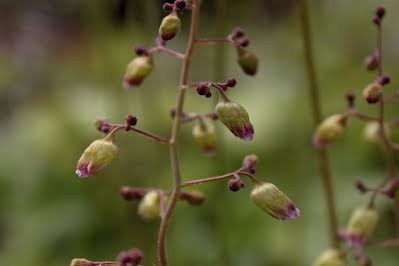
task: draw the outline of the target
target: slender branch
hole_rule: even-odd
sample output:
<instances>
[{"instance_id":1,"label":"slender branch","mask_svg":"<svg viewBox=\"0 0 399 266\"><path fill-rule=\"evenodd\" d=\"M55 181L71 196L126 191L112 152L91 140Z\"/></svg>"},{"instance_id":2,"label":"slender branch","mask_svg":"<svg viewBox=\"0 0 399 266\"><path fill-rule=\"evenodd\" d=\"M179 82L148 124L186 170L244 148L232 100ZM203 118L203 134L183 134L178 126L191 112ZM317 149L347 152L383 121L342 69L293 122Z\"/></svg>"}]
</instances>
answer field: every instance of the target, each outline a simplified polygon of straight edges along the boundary
<instances>
[{"instance_id":1,"label":"slender branch","mask_svg":"<svg viewBox=\"0 0 399 266\"><path fill-rule=\"evenodd\" d=\"M181 183L181 187L185 187L190 186L202 184L204 183L216 181L226 179L232 177L237 172L234 172L226 174L219 176L210 177L194 180Z\"/></svg>"},{"instance_id":2,"label":"slender branch","mask_svg":"<svg viewBox=\"0 0 399 266\"><path fill-rule=\"evenodd\" d=\"M357 119L361 120L366 121L379 121L379 119L378 118L361 113L355 109L351 109L345 114L349 117L359 118Z\"/></svg>"},{"instance_id":3,"label":"slender branch","mask_svg":"<svg viewBox=\"0 0 399 266\"><path fill-rule=\"evenodd\" d=\"M322 115L321 110L318 84L317 83L316 73L313 56L313 51L309 18L308 7L308 0L300 0L300 17L302 28L302 35L305 54L306 66L309 83L309 91L311 102L314 124L316 127L321 121ZM326 201L330 231L330 240L333 247L339 247L339 240L337 234L338 226L333 187L332 180L327 151L324 149L318 149L318 163Z\"/></svg>"},{"instance_id":4,"label":"slender branch","mask_svg":"<svg viewBox=\"0 0 399 266\"><path fill-rule=\"evenodd\" d=\"M149 138L164 144L170 144L170 140L168 139L162 138L151 133L138 129L134 127L130 127L130 130L136 132Z\"/></svg>"},{"instance_id":5,"label":"slender branch","mask_svg":"<svg viewBox=\"0 0 399 266\"><path fill-rule=\"evenodd\" d=\"M219 39L198 39L194 41L197 43L203 43L207 44L212 43L231 43L232 41L230 39L226 38L221 38Z\"/></svg>"},{"instance_id":6,"label":"slender branch","mask_svg":"<svg viewBox=\"0 0 399 266\"><path fill-rule=\"evenodd\" d=\"M153 48L148 51L150 54L158 52L164 52L181 60L184 60L185 55L181 53L168 48L163 46L158 46Z\"/></svg>"},{"instance_id":7,"label":"slender branch","mask_svg":"<svg viewBox=\"0 0 399 266\"><path fill-rule=\"evenodd\" d=\"M170 151L171 165L174 183L173 190L167 207L161 222L159 231L158 242L158 254L160 266L167 266L168 264L166 250L166 238L171 218L179 196L181 188L181 177L178 156L178 139L180 130L181 118L181 113L182 115L185 96L185 91L184 87L187 82L190 63L195 42L198 24L199 12L199 0L193 0L192 9L192 13L189 37L182 65L179 88L177 99L176 114L174 118L170 143Z\"/></svg>"},{"instance_id":8,"label":"slender branch","mask_svg":"<svg viewBox=\"0 0 399 266\"><path fill-rule=\"evenodd\" d=\"M373 248L381 248L390 247L399 246L399 238L395 238L397 239L390 239L381 241L368 244L368 247Z\"/></svg>"}]
</instances>

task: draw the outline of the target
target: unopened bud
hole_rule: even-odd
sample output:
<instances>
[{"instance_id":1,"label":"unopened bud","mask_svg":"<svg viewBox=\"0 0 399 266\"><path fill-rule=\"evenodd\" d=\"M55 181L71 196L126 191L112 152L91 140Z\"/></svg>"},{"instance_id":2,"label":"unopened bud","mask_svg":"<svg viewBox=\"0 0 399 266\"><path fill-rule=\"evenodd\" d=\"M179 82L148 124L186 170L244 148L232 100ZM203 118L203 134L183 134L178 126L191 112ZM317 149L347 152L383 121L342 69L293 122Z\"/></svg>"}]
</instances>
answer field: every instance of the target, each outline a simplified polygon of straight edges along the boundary
<instances>
[{"instance_id":1,"label":"unopened bud","mask_svg":"<svg viewBox=\"0 0 399 266\"><path fill-rule=\"evenodd\" d=\"M381 127L379 122L374 121L372 122L368 122L365 127L363 132L364 138L367 142L378 144L382 143L383 139L382 136L382 132ZM390 129L388 125L386 124L384 124L384 131L387 137L389 137L390 133Z\"/></svg>"},{"instance_id":2,"label":"unopened bud","mask_svg":"<svg viewBox=\"0 0 399 266\"><path fill-rule=\"evenodd\" d=\"M81 258L76 258L71 261L70 266L91 266L95 265L95 263L91 261Z\"/></svg>"},{"instance_id":3,"label":"unopened bud","mask_svg":"<svg viewBox=\"0 0 399 266\"><path fill-rule=\"evenodd\" d=\"M111 162L116 156L118 152L118 148L113 142L113 136L114 132L112 132L102 139L96 140L85 150L78 161L77 166L76 174L81 178L86 177L93 175L97 173Z\"/></svg>"},{"instance_id":4,"label":"unopened bud","mask_svg":"<svg viewBox=\"0 0 399 266\"><path fill-rule=\"evenodd\" d=\"M140 85L146 76L147 77L152 71L154 66L153 65L153 60L151 56L139 56L132 60L127 66L127 68L124 77L123 83L123 87L127 89L136 86Z\"/></svg>"},{"instance_id":5,"label":"unopened bud","mask_svg":"<svg viewBox=\"0 0 399 266\"><path fill-rule=\"evenodd\" d=\"M254 187L251 192L250 196L253 202L259 207L267 213L273 217L280 220L287 220L296 218L300 215L300 211L295 206L293 202L281 191L274 185L270 183L265 183L253 182Z\"/></svg>"},{"instance_id":6,"label":"unopened bud","mask_svg":"<svg viewBox=\"0 0 399 266\"><path fill-rule=\"evenodd\" d=\"M228 189L229 187L230 191L235 192L239 191L239 190L245 186L245 185L242 181L241 179L233 178L234 179L230 179L228 183Z\"/></svg>"},{"instance_id":7,"label":"unopened bud","mask_svg":"<svg viewBox=\"0 0 399 266\"><path fill-rule=\"evenodd\" d=\"M366 68L366 69L370 71L374 70L378 67L379 63L378 57L374 54L369 54L371 55L366 56L363 62L363 64Z\"/></svg>"},{"instance_id":8,"label":"unopened bud","mask_svg":"<svg viewBox=\"0 0 399 266\"><path fill-rule=\"evenodd\" d=\"M237 103L232 101L227 101L223 100L216 105L215 110L217 114L220 121L238 138L248 140L252 140L254 135L254 129L249 119L249 115L243 107Z\"/></svg>"},{"instance_id":9,"label":"unopened bud","mask_svg":"<svg viewBox=\"0 0 399 266\"><path fill-rule=\"evenodd\" d=\"M174 4L175 4L176 8L177 8L181 11L182 11L184 10L186 6L186 2L183 0L176 0Z\"/></svg>"},{"instance_id":10,"label":"unopened bud","mask_svg":"<svg viewBox=\"0 0 399 266\"><path fill-rule=\"evenodd\" d=\"M254 154L250 154L252 155L247 155L243 160L242 164L242 168L246 169L247 170L253 174L256 172L256 165L258 161L258 157Z\"/></svg>"},{"instance_id":11,"label":"unopened bud","mask_svg":"<svg viewBox=\"0 0 399 266\"><path fill-rule=\"evenodd\" d=\"M138 214L143 220L150 221L154 219L159 216L160 212L160 198L158 192L154 191L151 191L146 194L140 202L138 208Z\"/></svg>"},{"instance_id":12,"label":"unopened bud","mask_svg":"<svg viewBox=\"0 0 399 266\"><path fill-rule=\"evenodd\" d=\"M249 75L254 75L257 73L258 63L258 58L252 53L240 47L238 47L237 50L238 54L238 58L237 60L240 66L245 73Z\"/></svg>"},{"instance_id":13,"label":"unopened bud","mask_svg":"<svg viewBox=\"0 0 399 266\"><path fill-rule=\"evenodd\" d=\"M131 249L126 251L121 252L118 257L118 262L123 265L137 265L142 261L144 257L143 253L140 249L134 248Z\"/></svg>"},{"instance_id":14,"label":"unopened bud","mask_svg":"<svg viewBox=\"0 0 399 266\"><path fill-rule=\"evenodd\" d=\"M137 123L137 117L130 114L131 115L126 116L126 120L125 118L127 125L131 126L135 126Z\"/></svg>"},{"instance_id":15,"label":"unopened bud","mask_svg":"<svg viewBox=\"0 0 399 266\"><path fill-rule=\"evenodd\" d=\"M320 255L312 265L313 266L346 266L345 260L343 255L339 250L335 249L327 249Z\"/></svg>"},{"instance_id":16,"label":"unopened bud","mask_svg":"<svg viewBox=\"0 0 399 266\"><path fill-rule=\"evenodd\" d=\"M159 35L163 40L167 41L172 39L176 36L179 31L181 26L181 22L179 18L176 13L177 12L172 12L163 19L159 29Z\"/></svg>"},{"instance_id":17,"label":"unopened bud","mask_svg":"<svg viewBox=\"0 0 399 266\"><path fill-rule=\"evenodd\" d=\"M355 210L352 214L347 227L345 231L345 238L350 246L359 246L363 245L370 235L374 232L379 216L377 212L374 208L366 207L360 207Z\"/></svg>"},{"instance_id":18,"label":"unopened bud","mask_svg":"<svg viewBox=\"0 0 399 266\"><path fill-rule=\"evenodd\" d=\"M380 83L374 82L365 87L363 90L363 97L369 104L373 104L378 102L382 96L383 88Z\"/></svg>"},{"instance_id":19,"label":"unopened bud","mask_svg":"<svg viewBox=\"0 0 399 266\"><path fill-rule=\"evenodd\" d=\"M215 129L213 125L205 122L206 121L201 121L193 127L193 129L192 133L194 138L198 145L204 153L210 155L214 154L217 148L217 141L216 136Z\"/></svg>"},{"instance_id":20,"label":"unopened bud","mask_svg":"<svg viewBox=\"0 0 399 266\"><path fill-rule=\"evenodd\" d=\"M327 118L317 127L313 137L313 141L315 146L321 148L326 146L330 142L335 140L343 134L344 132L347 118L344 116L340 114L336 114Z\"/></svg>"}]
</instances>

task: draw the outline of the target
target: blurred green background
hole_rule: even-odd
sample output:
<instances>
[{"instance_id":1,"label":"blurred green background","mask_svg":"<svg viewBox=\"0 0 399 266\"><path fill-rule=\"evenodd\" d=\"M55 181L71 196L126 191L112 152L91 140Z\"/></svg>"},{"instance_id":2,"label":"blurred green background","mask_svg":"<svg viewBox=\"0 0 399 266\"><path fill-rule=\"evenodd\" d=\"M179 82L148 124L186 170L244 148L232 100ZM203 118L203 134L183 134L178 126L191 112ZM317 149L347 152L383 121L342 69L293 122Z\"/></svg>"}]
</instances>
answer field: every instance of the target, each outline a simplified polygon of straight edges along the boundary
<instances>
[{"instance_id":1,"label":"blurred green background","mask_svg":"<svg viewBox=\"0 0 399 266\"><path fill-rule=\"evenodd\" d=\"M76 163L83 150L94 140L102 136L93 125L96 118L102 117L114 122L123 122L126 115L131 113L139 117L138 127L168 137L171 126L169 112L175 102L180 62L164 54L155 57L155 72L145 80L141 87L126 91L120 86L127 63L134 57L131 47L135 44L151 46L163 16L162 1L115 0L101 1L56 0L22 1L0 0L0 265L68 265L73 257L82 257L97 261L114 259L121 250L139 246L145 253L144 265L156 265L156 244L159 222L143 223L136 214L137 202L125 202L119 197L118 188L123 185L171 188L171 178L168 148L134 134L118 134L117 141L120 151L116 160L98 175L82 180L75 175ZM190 80L224 80L234 76L239 82L227 95L247 108L255 128L255 139L250 142L240 141L218 122L219 153L214 157L203 156L191 137L191 125L184 125L181 134L181 164L183 179L187 180L226 173L239 167L244 156L253 152L259 156L258 176L277 185L289 195L301 210L301 218L287 222L279 222L260 211L249 199L250 183L237 194L226 189L227 180L198 187L206 196L206 202L200 207L192 207L183 202L179 203L174 216L168 240L170 265L227 265L231 266L308 265L328 244L328 229L321 185L316 168L315 152L311 144L312 127L298 13L297 0L203 1L200 19L199 37L224 37L236 26L244 27L251 42L249 49L258 55L260 63L259 73L253 78L244 75L236 63L235 49L225 44L196 46ZM310 2L317 65L325 115L345 111L346 105L343 96L348 89L359 95L366 84L374 79L374 74L364 71L361 64L364 57L373 50L375 29L370 22L374 6L384 4L388 10L384 28L384 68L393 80L386 90L393 91L398 85L399 33L399 7L395 1L325 0ZM365 143L361 138L363 123L351 121L345 136L330 148L340 225L344 226L352 209L367 200L353 188L355 180L362 179L368 184L377 184L384 176L384 164L378 147ZM385 239L393 234L392 202L382 198L377 201L382 218L373 239ZM212 112L216 98L204 99L192 91L187 94L186 111ZM376 265L398 266L398 248L368 251ZM189 11L182 15L182 32L167 46L180 51L184 49L189 23ZM372 115L376 110L375 106L366 106L359 98L359 108ZM397 102L388 109L388 115L394 118Z\"/></svg>"}]
</instances>

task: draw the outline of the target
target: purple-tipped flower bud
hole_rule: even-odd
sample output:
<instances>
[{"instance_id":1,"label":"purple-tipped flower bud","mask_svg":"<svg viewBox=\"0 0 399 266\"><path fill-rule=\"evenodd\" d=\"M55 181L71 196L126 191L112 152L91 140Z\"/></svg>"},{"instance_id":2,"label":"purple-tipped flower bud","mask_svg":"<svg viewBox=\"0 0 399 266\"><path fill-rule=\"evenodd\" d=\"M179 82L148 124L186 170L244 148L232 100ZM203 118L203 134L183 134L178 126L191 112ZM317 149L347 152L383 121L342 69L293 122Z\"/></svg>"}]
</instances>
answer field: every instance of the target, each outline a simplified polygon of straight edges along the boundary
<instances>
[{"instance_id":1,"label":"purple-tipped flower bud","mask_svg":"<svg viewBox=\"0 0 399 266\"><path fill-rule=\"evenodd\" d=\"M204 121L201 121L193 127L193 129L192 133L194 138L198 145L204 153L208 155L212 155L215 154L217 147L217 142L215 130L214 126Z\"/></svg>"},{"instance_id":2,"label":"purple-tipped flower bud","mask_svg":"<svg viewBox=\"0 0 399 266\"><path fill-rule=\"evenodd\" d=\"M258 158L255 154L250 154L252 155L247 155L243 160L242 164L242 168L243 168L253 174L256 172L256 165L259 159Z\"/></svg>"},{"instance_id":3,"label":"purple-tipped flower bud","mask_svg":"<svg viewBox=\"0 0 399 266\"><path fill-rule=\"evenodd\" d=\"M366 68L367 70L372 71L378 68L379 62L378 58L375 54L371 54L367 56L366 56L363 62L363 64Z\"/></svg>"},{"instance_id":4,"label":"purple-tipped flower bud","mask_svg":"<svg viewBox=\"0 0 399 266\"><path fill-rule=\"evenodd\" d=\"M235 192L239 191L239 190L245 186L245 185L242 181L241 179L233 178L234 179L230 179L228 183L228 187L230 191Z\"/></svg>"},{"instance_id":5,"label":"purple-tipped flower bud","mask_svg":"<svg viewBox=\"0 0 399 266\"><path fill-rule=\"evenodd\" d=\"M237 48L238 57L237 61L244 72L249 75L254 75L257 73L258 63L258 58L252 53L240 47Z\"/></svg>"},{"instance_id":6,"label":"purple-tipped flower bud","mask_svg":"<svg viewBox=\"0 0 399 266\"><path fill-rule=\"evenodd\" d=\"M363 94L363 98L370 104L373 104L378 102L382 96L383 88L380 83L374 82L365 87L362 94Z\"/></svg>"},{"instance_id":7,"label":"purple-tipped flower bud","mask_svg":"<svg viewBox=\"0 0 399 266\"><path fill-rule=\"evenodd\" d=\"M138 208L138 214L143 220L148 221L154 220L155 218L159 216L160 212L160 198L158 192L154 191L149 191L151 192L146 193L142 200L140 202Z\"/></svg>"},{"instance_id":8,"label":"purple-tipped flower bud","mask_svg":"<svg viewBox=\"0 0 399 266\"><path fill-rule=\"evenodd\" d=\"M91 261L81 258L76 258L72 260L70 266L91 266L95 265L95 263Z\"/></svg>"},{"instance_id":9,"label":"purple-tipped flower bud","mask_svg":"<svg viewBox=\"0 0 399 266\"><path fill-rule=\"evenodd\" d=\"M177 12L172 12L167 16L163 19L159 29L159 35L163 40L167 41L172 39L176 36L179 31L181 26L181 22L179 18L176 13Z\"/></svg>"},{"instance_id":10,"label":"purple-tipped flower bud","mask_svg":"<svg viewBox=\"0 0 399 266\"><path fill-rule=\"evenodd\" d=\"M76 173L80 178L88 177L97 173L111 162L116 156L118 152L118 148L113 142L113 136L114 132L112 132L102 139L96 140L87 148L81 156L77 164L77 168Z\"/></svg>"},{"instance_id":11,"label":"purple-tipped flower bud","mask_svg":"<svg viewBox=\"0 0 399 266\"><path fill-rule=\"evenodd\" d=\"M249 116L245 109L242 106L235 102L223 100L216 105L215 110L217 114L220 121L238 138L248 140L252 140L254 135L254 129L249 119Z\"/></svg>"},{"instance_id":12,"label":"purple-tipped flower bud","mask_svg":"<svg viewBox=\"0 0 399 266\"><path fill-rule=\"evenodd\" d=\"M354 247L362 246L371 234L373 233L377 223L379 216L377 212L374 208L366 207L360 207L355 210L352 214L347 227L344 231L344 236L347 242L351 246L356 246Z\"/></svg>"},{"instance_id":13,"label":"purple-tipped flower bud","mask_svg":"<svg viewBox=\"0 0 399 266\"><path fill-rule=\"evenodd\" d=\"M130 114L127 117L126 115L126 120L125 118L127 124L130 126L135 126L137 123L137 117Z\"/></svg>"},{"instance_id":14,"label":"purple-tipped flower bud","mask_svg":"<svg viewBox=\"0 0 399 266\"><path fill-rule=\"evenodd\" d=\"M300 215L299 209L295 207L294 203L281 191L274 185L270 183L263 183L253 181L253 188L250 195L251 198L254 203L263 210L270 215L275 218L283 221L296 218Z\"/></svg>"},{"instance_id":15,"label":"purple-tipped flower bud","mask_svg":"<svg viewBox=\"0 0 399 266\"><path fill-rule=\"evenodd\" d=\"M330 142L335 140L343 134L344 132L347 118L344 116L340 114L336 114L327 118L317 127L313 137L313 142L316 147L321 148L325 147Z\"/></svg>"},{"instance_id":16,"label":"purple-tipped flower bud","mask_svg":"<svg viewBox=\"0 0 399 266\"><path fill-rule=\"evenodd\" d=\"M328 249L321 253L321 254L312 265L313 266L346 266L344 255L338 250L336 249Z\"/></svg>"},{"instance_id":17,"label":"purple-tipped flower bud","mask_svg":"<svg viewBox=\"0 0 399 266\"><path fill-rule=\"evenodd\" d=\"M381 144L383 140L381 127L379 122L374 121L372 122L368 122L365 127L363 133L364 139L368 142L376 144ZM389 138L390 134L390 129L388 125L384 123L384 131L387 137Z\"/></svg>"},{"instance_id":18,"label":"purple-tipped flower bud","mask_svg":"<svg viewBox=\"0 0 399 266\"><path fill-rule=\"evenodd\" d=\"M153 60L151 56L139 56L132 60L127 66L123 81L123 87L127 89L136 86L140 85L146 76L147 77L152 71L154 66L153 64Z\"/></svg>"}]
</instances>

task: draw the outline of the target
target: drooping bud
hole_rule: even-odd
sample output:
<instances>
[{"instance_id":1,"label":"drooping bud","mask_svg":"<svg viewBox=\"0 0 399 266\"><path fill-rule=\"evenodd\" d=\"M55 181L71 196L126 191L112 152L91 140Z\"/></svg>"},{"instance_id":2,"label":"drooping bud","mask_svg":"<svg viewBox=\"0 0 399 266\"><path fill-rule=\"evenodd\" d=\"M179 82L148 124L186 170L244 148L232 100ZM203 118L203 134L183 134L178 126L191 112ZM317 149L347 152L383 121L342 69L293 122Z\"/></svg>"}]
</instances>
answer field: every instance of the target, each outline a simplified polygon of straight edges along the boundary
<instances>
[{"instance_id":1,"label":"drooping bud","mask_svg":"<svg viewBox=\"0 0 399 266\"><path fill-rule=\"evenodd\" d=\"M366 141L372 143L378 144L382 143L382 132L381 127L379 122L373 121L375 122L368 122L365 127L364 129L364 133L363 134ZM386 124L384 124L384 131L387 137L389 137L390 133L390 129L388 125Z\"/></svg>"},{"instance_id":2,"label":"drooping bud","mask_svg":"<svg viewBox=\"0 0 399 266\"><path fill-rule=\"evenodd\" d=\"M172 39L176 36L179 31L181 26L181 22L179 18L176 13L177 12L172 12L163 19L159 29L159 35L163 40L167 41Z\"/></svg>"},{"instance_id":3,"label":"drooping bud","mask_svg":"<svg viewBox=\"0 0 399 266\"><path fill-rule=\"evenodd\" d=\"M117 146L113 142L114 136L114 131L110 131L112 132L102 139L96 140L85 150L78 161L77 166L76 174L81 178L87 177L93 175L97 173L106 166L117 156L118 150Z\"/></svg>"},{"instance_id":4,"label":"drooping bud","mask_svg":"<svg viewBox=\"0 0 399 266\"><path fill-rule=\"evenodd\" d=\"M321 253L321 254L315 261L312 265L313 266L346 266L344 255L339 250L335 249L328 249Z\"/></svg>"},{"instance_id":5,"label":"drooping bud","mask_svg":"<svg viewBox=\"0 0 399 266\"><path fill-rule=\"evenodd\" d=\"M193 129L192 133L194 138L198 145L205 154L212 155L214 154L217 148L217 143L215 129L213 125L205 122L206 121L199 121L193 128Z\"/></svg>"},{"instance_id":6,"label":"drooping bud","mask_svg":"<svg viewBox=\"0 0 399 266\"><path fill-rule=\"evenodd\" d=\"M283 221L296 218L300 215L299 209L295 207L294 203L281 191L274 185L270 183L258 182L253 182L253 188L250 195L251 198L254 203L263 210L270 215L275 218Z\"/></svg>"},{"instance_id":7,"label":"drooping bud","mask_svg":"<svg viewBox=\"0 0 399 266\"><path fill-rule=\"evenodd\" d=\"M252 76L256 74L257 73L258 63L258 58L252 53L240 47L237 48L238 57L237 61L242 69L245 73Z\"/></svg>"},{"instance_id":8,"label":"drooping bud","mask_svg":"<svg viewBox=\"0 0 399 266\"><path fill-rule=\"evenodd\" d=\"M243 160L242 164L242 168L243 168L253 174L256 172L256 165L258 161L258 157L254 154L250 154L252 155L247 155Z\"/></svg>"},{"instance_id":9,"label":"drooping bud","mask_svg":"<svg viewBox=\"0 0 399 266\"><path fill-rule=\"evenodd\" d=\"M357 247L363 245L370 235L374 232L379 216L377 212L374 208L366 207L360 207L355 210L352 214L347 227L344 231L344 237L349 245Z\"/></svg>"},{"instance_id":10,"label":"drooping bud","mask_svg":"<svg viewBox=\"0 0 399 266\"><path fill-rule=\"evenodd\" d=\"M154 219L159 216L160 212L160 198L158 192L154 191L151 191L146 194L140 202L138 208L138 215L143 219L147 221L150 221Z\"/></svg>"},{"instance_id":11,"label":"drooping bud","mask_svg":"<svg viewBox=\"0 0 399 266\"><path fill-rule=\"evenodd\" d=\"M369 104L373 104L378 102L382 96L383 88L378 82L373 82L365 87L363 90L363 97Z\"/></svg>"},{"instance_id":12,"label":"drooping bud","mask_svg":"<svg viewBox=\"0 0 399 266\"><path fill-rule=\"evenodd\" d=\"M132 87L140 85L146 76L147 77L152 71L154 66L152 56L149 56L145 55L143 56L139 56L133 59L127 66L127 67L123 80L123 88L128 89Z\"/></svg>"},{"instance_id":13,"label":"drooping bud","mask_svg":"<svg viewBox=\"0 0 399 266\"><path fill-rule=\"evenodd\" d=\"M249 119L249 116L245 109L242 106L235 102L224 99L216 105L215 110L217 114L220 121L237 137L241 139L249 140L253 139L254 132L254 128Z\"/></svg>"},{"instance_id":14,"label":"drooping bud","mask_svg":"<svg viewBox=\"0 0 399 266\"><path fill-rule=\"evenodd\" d=\"M95 265L95 263L91 261L81 258L76 258L72 260L70 266L91 266Z\"/></svg>"},{"instance_id":15,"label":"drooping bud","mask_svg":"<svg viewBox=\"0 0 399 266\"><path fill-rule=\"evenodd\" d=\"M340 114L336 114L327 118L317 127L313 137L313 142L316 147L321 148L325 147L330 142L335 140L343 134L346 124L347 118L344 116Z\"/></svg>"}]
</instances>

